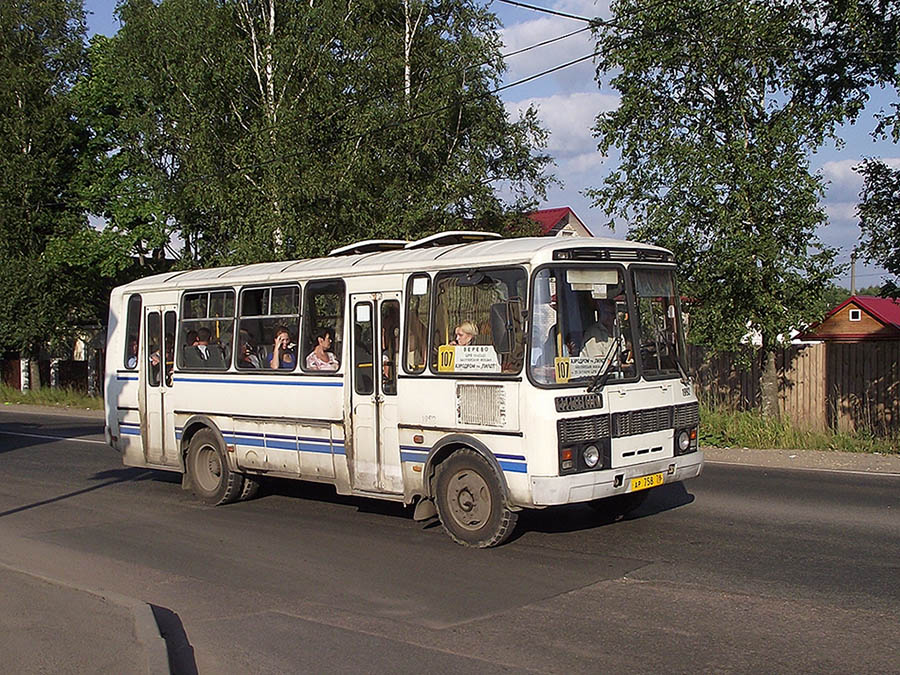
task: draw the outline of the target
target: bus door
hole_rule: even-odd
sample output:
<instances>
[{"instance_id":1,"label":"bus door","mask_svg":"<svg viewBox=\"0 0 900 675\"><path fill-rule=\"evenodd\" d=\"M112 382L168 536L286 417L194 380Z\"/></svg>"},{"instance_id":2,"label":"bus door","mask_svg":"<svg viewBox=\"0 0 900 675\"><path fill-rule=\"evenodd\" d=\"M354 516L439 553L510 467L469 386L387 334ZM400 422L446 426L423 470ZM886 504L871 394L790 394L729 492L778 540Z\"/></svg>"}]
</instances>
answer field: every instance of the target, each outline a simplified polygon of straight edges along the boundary
<instances>
[{"instance_id":1,"label":"bus door","mask_svg":"<svg viewBox=\"0 0 900 675\"><path fill-rule=\"evenodd\" d=\"M145 426L142 436L146 461L152 464L178 466L179 460L174 431L174 415L167 397L171 391L175 349L176 314L174 305L152 306L146 308L145 323L146 327L143 353L144 367L144 408L142 416Z\"/></svg>"},{"instance_id":2,"label":"bus door","mask_svg":"<svg viewBox=\"0 0 900 675\"><path fill-rule=\"evenodd\" d=\"M400 336L400 292L384 292L351 295L353 326L351 339L352 363L351 421L353 446L351 471L353 488L358 490L399 493L403 491L399 443L397 394Z\"/></svg>"}]
</instances>

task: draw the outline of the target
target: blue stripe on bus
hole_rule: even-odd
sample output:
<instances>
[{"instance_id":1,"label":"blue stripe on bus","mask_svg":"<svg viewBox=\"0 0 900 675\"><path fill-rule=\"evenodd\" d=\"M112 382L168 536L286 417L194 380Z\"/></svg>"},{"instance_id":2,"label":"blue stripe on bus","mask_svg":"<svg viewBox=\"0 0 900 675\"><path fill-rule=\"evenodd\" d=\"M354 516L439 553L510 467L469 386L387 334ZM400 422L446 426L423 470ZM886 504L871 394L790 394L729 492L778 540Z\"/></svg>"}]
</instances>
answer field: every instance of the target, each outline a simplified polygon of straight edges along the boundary
<instances>
[{"instance_id":1,"label":"blue stripe on bus","mask_svg":"<svg viewBox=\"0 0 900 675\"><path fill-rule=\"evenodd\" d=\"M500 467L505 471L520 473L527 473L527 463L524 456L514 455L496 454ZM401 445L401 462L424 463L427 459L430 449L424 449L417 447L405 446Z\"/></svg>"},{"instance_id":2,"label":"blue stripe on bus","mask_svg":"<svg viewBox=\"0 0 900 675\"><path fill-rule=\"evenodd\" d=\"M139 436L141 432L139 428L124 428L120 426L120 435L130 435Z\"/></svg>"},{"instance_id":3,"label":"blue stripe on bus","mask_svg":"<svg viewBox=\"0 0 900 675\"><path fill-rule=\"evenodd\" d=\"M138 376L136 375L132 376L120 375L117 374L116 379L120 381L138 381Z\"/></svg>"},{"instance_id":4,"label":"blue stripe on bus","mask_svg":"<svg viewBox=\"0 0 900 675\"><path fill-rule=\"evenodd\" d=\"M235 379L215 378L193 378L175 377L173 382L196 383L221 383L240 384L263 385L297 386L314 387L342 387L343 383L340 381L329 382L325 381L305 381L297 380L291 381L270 379L264 380Z\"/></svg>"},{"instance_id":5,"label":"blue stripe on bus","mask_svg":"<svg viewBox=\"0 0 900 675\"><path fill-rule=\"evenodd\" d=\"M527 464L512 463L505 461L500 461L499 463L502 469L505 471L520 473L527 473Z\"/></svg>"},{"instance_id":6,"label":"blue stripe on bus","mask_svg":"<svg viewBox=\"0 0 900 675\"><path fill-rule=\"evenodd\" d=\"M266 434L254 432L224 433L223 438L228 444L246 447L260 447L327 454L346 455L343 439L334 439L311 437L296 437L289 435ZM175 435L177 440L181 440L183 436L183 428L176 428Z\"/></svg>"}]
</instances>

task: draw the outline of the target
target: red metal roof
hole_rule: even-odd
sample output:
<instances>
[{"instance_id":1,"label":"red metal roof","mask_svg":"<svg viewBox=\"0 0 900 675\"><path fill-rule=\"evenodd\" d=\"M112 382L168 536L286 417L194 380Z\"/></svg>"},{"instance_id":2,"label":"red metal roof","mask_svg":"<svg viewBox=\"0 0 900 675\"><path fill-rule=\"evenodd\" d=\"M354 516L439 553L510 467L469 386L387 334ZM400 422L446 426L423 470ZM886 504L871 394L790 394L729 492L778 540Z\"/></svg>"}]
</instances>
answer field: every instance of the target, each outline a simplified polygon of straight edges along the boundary
<instances>
[{"instance_id":1,"label":"red metal roof","mask_svg":"<svg viewBox=\"0 0 900 675\"><path fill-rule=\"evenodd\" d=\"M878 320L887 325L892 325L900 331L900 299L896 299L856 295L849 298L829 312L826 319L833 315L852 302Z\"/></svg>"},{"instance_id":2,"label":"red metal roof","mask_svg":"<svg viewBox=\"0 0 900 675\"><path fill-rule=\"evenodd\" d=\"M563 218L570 213L574 213L570 207L566 206L564 207L539 210L528 215L528 217L540 224L542 236L548 234L559 222Z\"/></svg>"}]
</instances>

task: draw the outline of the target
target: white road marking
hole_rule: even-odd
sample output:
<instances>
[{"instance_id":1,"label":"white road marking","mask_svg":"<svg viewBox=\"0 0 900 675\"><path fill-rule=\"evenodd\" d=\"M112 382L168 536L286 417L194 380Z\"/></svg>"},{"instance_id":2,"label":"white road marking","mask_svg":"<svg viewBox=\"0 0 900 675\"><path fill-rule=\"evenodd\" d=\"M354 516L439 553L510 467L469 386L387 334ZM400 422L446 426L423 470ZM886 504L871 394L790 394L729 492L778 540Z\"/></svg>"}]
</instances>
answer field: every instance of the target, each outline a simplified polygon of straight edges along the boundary
<instances>
[{"instance_id":1,"label":"white road marking","mask_svg":"<svg viewBox=\"0 0 900 675\"><path fill-rule=\"evenodd\" d=\"M10 435L30 438L45 439L60 441L67 441L87 443L107 445L105 441L86 439L54 436L50 435L32 434L0 430L0 435Z\"/></svg>"}]
</instances>

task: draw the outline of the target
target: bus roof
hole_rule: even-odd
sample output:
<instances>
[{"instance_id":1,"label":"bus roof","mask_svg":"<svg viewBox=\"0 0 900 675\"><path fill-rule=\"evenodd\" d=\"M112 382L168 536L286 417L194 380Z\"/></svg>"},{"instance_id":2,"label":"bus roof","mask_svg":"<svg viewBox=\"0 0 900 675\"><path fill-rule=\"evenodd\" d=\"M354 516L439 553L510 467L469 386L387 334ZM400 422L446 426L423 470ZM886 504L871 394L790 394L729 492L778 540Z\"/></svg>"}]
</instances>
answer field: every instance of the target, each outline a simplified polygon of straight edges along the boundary
<instances>
[{"instance_id":1,"label":"bus roof","mask_svg":"<svg viewBox=\"0 0 900 675\"><path fill-rule=\"evenodd\" d=\"M238 282L281 280L288 281L298 278L317 278L378 273L401 273L420 270L429 271L458 267L462 265L494 265L551 262L554 251L594 249L605 251L634 252L635 256L610 256L617 260L636 260L639 252L654 252L668 255L666 249L642 243L610 238L582 238L532 237L527 238L500 239L426 247L409 247L397 250L379 251L319 258L243 265L170 272L141 278L121 287L129 290L194 286L226 286Z\"/></svg>"}]
</instances>

